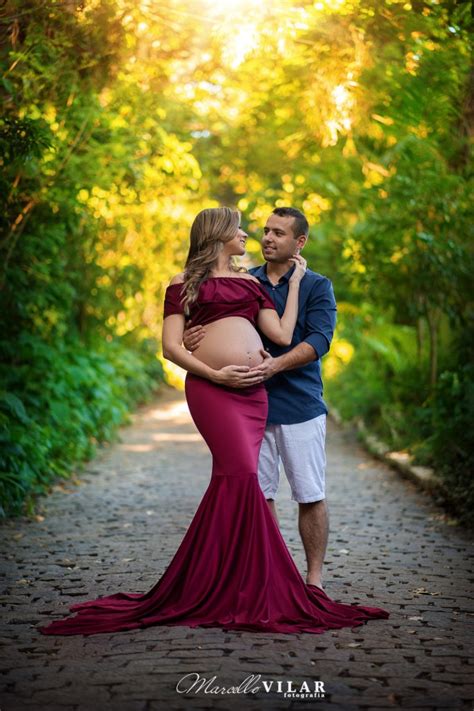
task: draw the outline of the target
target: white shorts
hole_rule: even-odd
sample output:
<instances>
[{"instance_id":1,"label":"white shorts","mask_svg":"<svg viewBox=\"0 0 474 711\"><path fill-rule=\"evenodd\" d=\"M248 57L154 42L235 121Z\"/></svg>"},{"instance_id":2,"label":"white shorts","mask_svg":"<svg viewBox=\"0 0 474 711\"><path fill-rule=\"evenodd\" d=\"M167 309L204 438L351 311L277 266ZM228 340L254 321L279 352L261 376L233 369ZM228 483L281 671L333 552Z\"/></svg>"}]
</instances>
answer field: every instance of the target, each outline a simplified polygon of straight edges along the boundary
<instances>
[{"instance_id":1,"label":"white shorts","mask_svg":"<svg viewBox=\"0 0 474 711\"><path fill-rule=\"evenodd\" d=\"M269 424L266 428L259 455L258 472L259 483L266 499L274 499L278 490L280 473L280 465L282 462L291 488L292 500L301 503L309 503L319 501L325 498L325 478L326 458L325 447L326 425L326 415L322 414L315 418L301 423L282 425Z\"/></svg>"}]
</instances>

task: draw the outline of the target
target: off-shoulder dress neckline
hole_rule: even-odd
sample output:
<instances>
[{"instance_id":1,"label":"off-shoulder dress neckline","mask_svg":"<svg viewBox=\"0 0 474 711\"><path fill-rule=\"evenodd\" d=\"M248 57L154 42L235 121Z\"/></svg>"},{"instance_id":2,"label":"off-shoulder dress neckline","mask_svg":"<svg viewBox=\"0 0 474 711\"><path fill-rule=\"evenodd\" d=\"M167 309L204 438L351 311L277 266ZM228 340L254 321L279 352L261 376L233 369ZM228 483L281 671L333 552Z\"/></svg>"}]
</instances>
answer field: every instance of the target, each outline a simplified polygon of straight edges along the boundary
<instances>
[{"instance_id":1,"label":"off-shoulder dress neckline","mask_svg":"<svg viewBox=\"0 0 474 711\"><path fill-rule=\"evenodd\" d=\"M242 277L219 276L217 277L211 277L202 282L203 285L207 282L212 280L225 279L237 280L251 282L255 284L259 284L261 282L256 281L253 279ZM170 288L172 286L181 286L185 283L183 282L178 282L180 283L171 284L166 288Z\"/></svg>"}]
</instances>

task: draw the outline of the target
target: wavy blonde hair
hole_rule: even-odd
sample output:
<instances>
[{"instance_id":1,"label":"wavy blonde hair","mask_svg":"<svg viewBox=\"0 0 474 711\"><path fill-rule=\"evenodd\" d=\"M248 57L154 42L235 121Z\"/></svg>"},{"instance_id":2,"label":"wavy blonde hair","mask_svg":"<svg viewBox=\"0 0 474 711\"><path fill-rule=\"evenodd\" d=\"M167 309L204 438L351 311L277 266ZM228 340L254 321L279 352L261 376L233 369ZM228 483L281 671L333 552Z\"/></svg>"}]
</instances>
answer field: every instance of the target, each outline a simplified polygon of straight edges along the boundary
<instances>
[{"instance_id":1,"label":"wavy blonde hair","mask_svg":"<svg viewBox=\"0 0 474 711\"><path fill-rule=\"evenodd\" d=\"M240 211L227 207L204 209L197 215L191 227L190 238L190 247L185 266L184 277L184 297L183 301L185 314L189 316L189 307L197 298L200 286L210 275L217 262L218 255L224 244L235 237L240 223ZM242 267L238 267L231 262L230 269L235 272L248 271Z\"/></svg>"}]
</instances>

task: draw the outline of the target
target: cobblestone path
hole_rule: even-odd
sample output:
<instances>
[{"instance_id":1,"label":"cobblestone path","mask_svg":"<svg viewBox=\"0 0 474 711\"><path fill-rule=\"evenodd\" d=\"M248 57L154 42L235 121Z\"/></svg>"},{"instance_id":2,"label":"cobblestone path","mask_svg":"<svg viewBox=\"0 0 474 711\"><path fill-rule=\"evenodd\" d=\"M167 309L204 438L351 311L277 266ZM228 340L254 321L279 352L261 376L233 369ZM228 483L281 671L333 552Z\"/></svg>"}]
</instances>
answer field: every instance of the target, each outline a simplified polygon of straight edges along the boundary
<instances>
[{"instance_id":1,"label":"cobblestone path","mask_svg":"<svg viewBox=\"0 0 474 711\"><path fill-rule=\"evenodd\" d=\"M217 629L155 627L109 635L61 637L43 637L35 627L66 613L70 604L113 592L145 592L156 582L176 550L207 485L211 459L189 417L181 394L166 389L161 397L135 414L131 426L122 428L120 443L105 448L80 476L79 486L66 481L42 502L44 520L17 519L1 524L2 604L1 711L155 711L163 709L293 709L303 706L324 711L397 708L418 709L473 709L474 692L473 657L468 646L473 637L470 585L474 576L467 535L449 525L427 496L365 453L352 436L328 422L328 499L331 515L331 531L326 568L326 590L331 597L346 602L358 601L388 608L391 618L319 635L279 635L227 632ZM262 675L258 694L220 695L200 693L183 696L176 691L177 682L188 673L199 673L222 687L238 686L248 675ZM301 571L305 572L296 522L296 511L284 478L278 502L283 534ZM327 697L321 700L284 697L287 682L293 681L293 689L316 680L323 681ZM275 681L269 693L265 693L261 680Z\"/></svg>"}]
</instances>

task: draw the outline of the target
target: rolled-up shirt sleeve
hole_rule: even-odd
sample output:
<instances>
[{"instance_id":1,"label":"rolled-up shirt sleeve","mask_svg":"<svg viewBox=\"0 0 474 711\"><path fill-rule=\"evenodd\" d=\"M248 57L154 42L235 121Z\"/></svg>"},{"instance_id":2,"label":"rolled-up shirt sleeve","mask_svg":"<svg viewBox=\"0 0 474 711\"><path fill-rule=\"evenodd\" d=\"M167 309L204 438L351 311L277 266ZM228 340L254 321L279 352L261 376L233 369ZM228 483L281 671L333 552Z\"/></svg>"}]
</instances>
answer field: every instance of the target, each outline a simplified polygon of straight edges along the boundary
<instances>
[{"instance_id":1,"label":"rolled-up shirt sleeve","mask_svg":"<svg viewBox=\"0 0 474 711\"><path fill-rule=\"evenodd\" d=\"M337 319L337 307L334 293L331 281L327 277L314 286L308 298L307 304L305 328L305 335L303 341L308 343L312 346L316 353L317 358L320 358L329 351Z\"/></svg>"}]
</instances>

